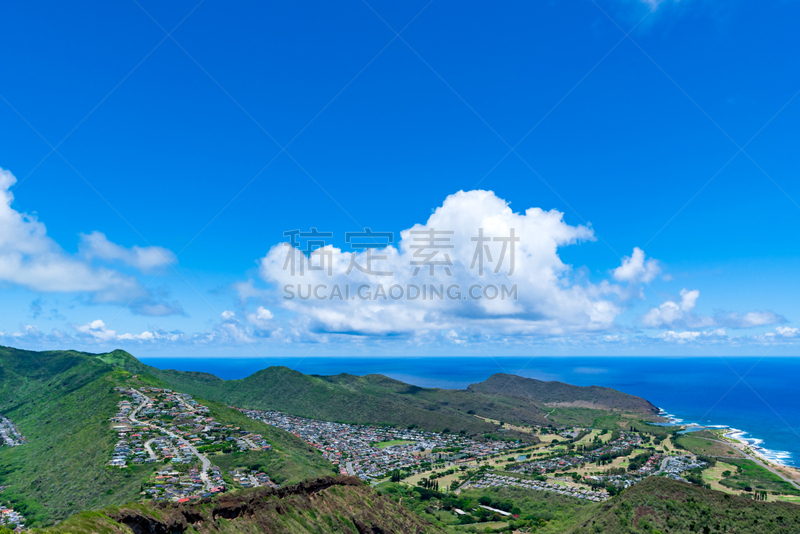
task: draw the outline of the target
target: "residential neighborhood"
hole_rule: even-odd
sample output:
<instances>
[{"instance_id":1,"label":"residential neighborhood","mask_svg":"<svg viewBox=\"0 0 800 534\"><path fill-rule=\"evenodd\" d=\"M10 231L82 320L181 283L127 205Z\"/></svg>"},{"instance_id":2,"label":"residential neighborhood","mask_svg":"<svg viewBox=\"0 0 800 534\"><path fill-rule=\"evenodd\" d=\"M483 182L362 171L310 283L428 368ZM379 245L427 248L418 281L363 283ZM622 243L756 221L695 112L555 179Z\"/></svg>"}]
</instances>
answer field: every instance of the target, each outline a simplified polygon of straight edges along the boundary
<instances>
[{"instance_id":1,"label":"residential neighborhood","mask_svg":"<svg viewBox=\"0 0 800 534\"><path fill-rule=\"evenodd\" d=\"M234 426L221 424L212 416L209 408L200 404L189 395L154 387L131 388L117 387L117 391L121 396L116 414L111 418L112 428L119 437L108 465L121 468L136 464L154 463L167 464L168 468L158 470L145 484L145 493L148 498L181 502L185 499L205 497L227 490L221 470L212 464L206 454L214 452L252 451L268 451L272 447L262 436ZM249 479L245 486L254 484ZM268 479L262 484L272 484Z\"/></svg>"},{"instance_id":2,"label":"residential neighborhood","mask_svg":"<svg viewBox=\"0 0 800 534\"><path fill-rule=\"evenodd\" d=\"M266 474L266 473L255 470L247 470L239 468L228 472L233 478L234 482L245 488L266 486L278 489L280 486L272 481Z\"/></svg>"},{"instance_id":3,"label":"residential neighborhood","mask_svg":"<svg viewBox=\"0 0 800 534\"><path fill-rule=\"evenodd\" d=\"M21 445L26 443L25 438L11 421L11 420L0 414L0 446L8 446L12 447Z\"/></svg>"},{"instance_id":4,"label":"residential neighborhood","mask_svg":"<svg viewBox=\"0 0 800 534\"><path fill-rule=\"evenodd\" d=\"M10 528L20 533L24 528L24 517L18 512L7 506L0 504L0 525Z\"/></svg>"},{"instance_id":5,"label":"residential neighborhood","mask_svg":"<svg viewBox=\"0 0 800 534\"><path fill-rule=\"evenodd\" d=\"M369 480L384 477L392 470L413 468L423 463L434 461L450 461L455 463L495 454L520 445L513 442L488 440L478 441L456 434L429 432L420 430L337 423L307 419L273 411L241 410L247 416L290 432L320 450L326 458L339 467L341 473Z\"/></svg>"}]
</instances>

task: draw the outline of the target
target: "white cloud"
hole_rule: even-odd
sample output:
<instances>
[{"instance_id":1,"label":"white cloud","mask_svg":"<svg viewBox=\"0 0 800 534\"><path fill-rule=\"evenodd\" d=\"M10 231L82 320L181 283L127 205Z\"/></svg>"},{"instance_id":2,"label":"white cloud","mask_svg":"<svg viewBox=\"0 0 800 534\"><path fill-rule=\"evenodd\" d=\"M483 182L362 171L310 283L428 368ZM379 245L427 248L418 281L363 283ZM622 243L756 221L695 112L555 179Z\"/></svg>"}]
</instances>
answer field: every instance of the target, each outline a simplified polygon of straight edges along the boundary
<instances>
[{"instance_id":1,"label":"white cloud","mask_svg":"<svg viewBox=\"0 0 800 534\"><path fill-rule=\"evenodd\" d=\"M227 321L228 320L232 319L235 315L234 311L226 310L221 313L221 315L222 319Z\"/></svg>"},{"instance_id":2,"label":"white cloud","mask_svg":"<svg viewBox=\"0 0 800 534\"><path fill-rule=\"evenodd\" d=\"M776 334L782 337L790 338L794 338L800 336L800 329L796 328L788 327L775 327Z\"/></svg>"},{"instance_id":3,"label":"white cloud","mask_svg":"<svg viewBox=\"0 0 800 534\"><path fill-rule=\"evenodd\" d=\"M714 324L712 319L700 316L691 316L691 312L695 308L696 302L699 296L699 290L690 290L682 289L680 293L681 299L680 304L673 301L667 301L661 304L658 308L654 308L647 312L642 319L642 324L647 327L655 328L677 324L683 324L688 317L694 326L710 326Z\"/></svg>"},{"instance_id":4,"label":"white cloud","mask_svg":"<svg viewBox=\"0 0 800 534\"><path fill-rule=\"evenodd\" d=\"M698 341L704 339L714 339L725 338L727 334L724 329L717 329L712 331L704 331L700 332L696 331L688 331L678 332L670 330L657 335L656 337L665 341L681 344Z\"/></svg>"},{"instance_id":5,"label":"white cloud","mask_svg":"<svg viewBox=\"0 0 800 534\"><path fill-rule=\"evenodd\" d=\"M353 293L360 284L370 284L375 298L367 301L334 299L283 300L282 305L296 315L298 324L319 335L335 333L370 335L442 336L449 331L468 332L468 336L491 335L561 335L573 333L604 332L612 328L621 309L611 298L621 290L609 283L579 285L571 281L572 269L558 258L558 248L594 239L593 231L587 226L572 226L564 222L562 212L531 208L522 213L514 213L505 201L489 191L462 191L448 197L426 222L402 231L398 245L371 252L387 259L372 262L373 271L394 271L394 276L369 276L355 269L347 276L351 253L329 245L315 254L314 264L319 266L322 255L328 255L331 275L324 271L305 271L304 276L294 275L285 267L288 253L297 267L302 259L301 252L281 244L274 246L260 262L260 276L282 295L284 286L300 284L305 297L308 285L328 287L319 294L330 296L335 285L342 289L349 284ZM445 261L445 253L450 257L452 277L440 265L431 278L427 266L413 277L416 246L424 235L416 233L432 229L451 231L449 249L442 249L434 259ZM462 300L416 300L384 298L376 289L381 282L387 291L390 285L399 284L406 290L408 284L460 285ZM514 272L510 277L510 248L506 252L502 267L495 273L502 251L503 241L487 241L490 254L485 256L484 275L479 277L477 262L471 270L476 250L476 238L481 227L487 237L509 237L512 229L517 237ZM474 284L517 285L517 299L463 300L469 287ZM643 264L644 272L636 275L637 280L651 277L658 269L653 259ZM367 251L356 254L358 265L367 266Z\"/></svg>"},{"instance_id":6,"label":"white cloud","mask_svg":"<svg viewBox=\"0 0 800 534\"><path fill-rule=\"evenodd\" d=\"M259 306L259 307L256 314L257 319L262 320L268 320L273 318L273 314L268 310L261 306Z\"/></svg>"},{"instance_id":7,"label":"white cloud","mask_svg":"<svg viewBox=\"0 0 800 534\"><path fill-rule=\"evenodd\" d=\"M274 328L274 326L271 322L274 316L270 311L262 306L259 306L255 313L247 313L246 318L247 322L260 330L269 330Z\"/></svg>"},{"instance_id":8,"label":"white cloud","mask_svg":"<svg viewBox=\"0 0 800 534\"><path fill-rule=\"evenodd\" d=\"M749 312L742 315L736 312L730 313L721 312L714 316L717 324L723 325L732 328L750 328L763 326L767 326L784 322L787 320L782 316L770 311L758 311L756 312Z\"/></svg>"},{"instance_id":9,"label":"white cloud","mask_svg":"<svg viewBox=\"0 0 800 534\"><path fill-rule=\"evenodd\" d=\"M16 211L11 207L15 196L9 190L16 180L10 171L0 169L0 281L24 287L39 292L77 293L89 296L89 301L95 303L129 303L133 312L149 315L161 315L181 313L180 304L161 302L141 286L135 278L104 266L94 266L83 256L73 256L66 253L47 233L45 225L34 216ZM153 249L125 249L111 243L101 234L94 233L84 237L95 243L102 243L107 250L117 249L141 266L152 263Z\"/></svg>"},{"instance_id":10,"label":"white cloud","mask_svg":"<svg viewBox=\"0 0 800 534\"><path fill-rule=\"evenodd\" d=\"M616 280L633 284L642 283L649 283L661 272L661 268L657 260L653 259L649 259L645 260L645 254L642 249L635 247L631 256L623 258L622 265L613 271L613 276Z\"/></svg>"},{"instance_id":11,"label":"white cloud","mask_svg":"<svg viewBox=\"0 0 800 534\"><path fill-rule=\"evenodd\" d=\"M643 326L649 328L672 327L697 328L706 328L715 326L738 329L772 325L778 323L785 322L785 318L770 311L750 312L743 314L736 312L729 313L723 312L717 312L713 318L709 316L693 313L700 294L698 290L692 290L682 289L680 293L681 299L680 303L669 301L664 302L657 308L652 308L642 317L641 322Z\"/></svg>"},{"instance_id":12,"label":"white cloud","mask_svg":"<svg viewBox=\"0 0 800 534\"><path fill-rule=\"evenodd\" d=\"M113 261L118 261L144 272L150 272L160 267L162 268L177 262L177 257L173 252L165 248L156 246L144 247L134 246L130 248L126 248L109 241L103 233L96 231L89 234L80 234L79 250L83 256L90 260L96 258Z\"/></svg>"},{"instance_id":13,"label":"white cloud","mask_svg":"<svg viewBox=\"0 0 800 534\"><path fill-rule=\"evenodd\" d=\"M128 342L132 341L141 342L170 341L174 342L186 338L181 332L168 332L158 329L151 331L144 331L139 334L127 333L117 335L116 331L108 328L104 321L98 319L83 325L73 325L79 337L97 342L104 345L114 345L118 342Z\"/></svg>"},{"instance_id":14,"label":"white cloud","mask_svg":"<svg viewBox=\"0 0 800 534\"><path fill-rule=\"evenodd\" d=\"M84 325L75 326L75 328L79 333L86 334L99 341L109 341L117 339L116 331L114 330L107 329L106 325L103 320L98 319Z\"/></svg>"},{"instance_id":15,"label":"white cloud","mask_svg":"<svg viewBox=\"0 0 800 534\"><path fill-rule=\"evenodd\" d=\"M693 290L689 291L684 288L680 291L681 301L680 307L682 311L687 313L690 312L695 308L697 299L699 298L699 290Z\"/></svg>"}]
</instances>

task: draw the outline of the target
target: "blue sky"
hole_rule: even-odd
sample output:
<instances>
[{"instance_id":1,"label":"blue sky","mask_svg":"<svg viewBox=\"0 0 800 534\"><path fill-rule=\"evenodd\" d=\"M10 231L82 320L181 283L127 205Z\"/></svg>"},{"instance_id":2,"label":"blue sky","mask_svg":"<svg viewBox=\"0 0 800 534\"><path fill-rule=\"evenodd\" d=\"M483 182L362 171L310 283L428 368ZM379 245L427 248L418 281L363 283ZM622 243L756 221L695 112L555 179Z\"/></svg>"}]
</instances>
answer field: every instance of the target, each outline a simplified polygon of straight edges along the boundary
<instances>
[{"instance_id":1,"label":"blue sky","mask_svg":"<svg viewBox=\"0 0 800 534\"><path fill-rule=\"evenodd\" d=\"M367 2L228 5L210 0L202 2L134 2L3 6L0 160L5 205L0 221L0 343L24 347L99 350L120 346L140 355L510 354L796 354L800 320L797 233L800 210L799 98L797 2L621 1L527 3ZM518 226L525 258L508 282L519 280L520 300L506 310L479 303L369 302L365 304L285 301L279 254L285 254L283 231L315 227L332 234L333 257L346 262L351 250L343 234L368 228L396 234L394 258L401 262L412 226L448 228L464 236L494 220L502 231ZM467 265L458 263L462 283L472 279ZM546 218L525 211L539 207Z\"/></svg>"}]
</instances>

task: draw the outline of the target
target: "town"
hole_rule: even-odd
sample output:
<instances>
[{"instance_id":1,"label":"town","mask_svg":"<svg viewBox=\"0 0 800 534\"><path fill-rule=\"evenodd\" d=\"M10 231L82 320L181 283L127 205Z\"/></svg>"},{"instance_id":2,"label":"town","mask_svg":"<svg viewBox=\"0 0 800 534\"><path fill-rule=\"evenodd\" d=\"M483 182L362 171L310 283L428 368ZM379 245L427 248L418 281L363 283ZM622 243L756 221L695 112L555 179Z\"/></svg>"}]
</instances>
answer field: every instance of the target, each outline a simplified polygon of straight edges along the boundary
<instances>
[{"instance_id":1,"label":"town","mask_svg":"<svg viewBox=\"0 0 800 534\"><path fill-rule=\"evenodd\" d=\"M166 462L170 467L157 470L145 484L145 492L150 499L184 502L190 499L209 496L226 490L228 486L219 467L212 465L207 454L212 452L255 451L268 451L272 446L260 435L215 421L208 408L195 401L190 395L153 387L131 388L117 387L117 391L123 398L118 404L118 411L111 419L113 431L117 432L119 440L116 445L109 466L124 468L131 464ZM262 472L260 477L248 477L243 487L274 485Z\"/></svg>"},{"instance_id":2,"label":"town","mask_svg":"<svg viewBox=\"0 0 800 534\"><path fill-rule=\"evenodd\" d=\"M247 416L292 433L320 450L326 458L339 468L341 474L356 476L364 480L381 479L394 470L414 468L433 461L445 461L460 463L495 454L520 445L514 442L489 440L478 441L456 434L429 432L418 430L327 422L297 417L274 411L240 410Z\"/></svg>"},{"instance_id":3,"label":"town","mask_svg":"<svg viewBox=\"0 0 800 534\"><path fill-rule=\"evenodd\" d=\"M654 474L683 481L685 473L705 467L706 463L690 455L669 455L648 445L650 438L633 431L545 427L529 429L540 443L487 439L482 441L446 432L432 432L411 428L336 423L299 417L280 412L237 409L247 417L287 431L319 450L344 475L356 476L375 485L390 479L421 486L441 478L449 491L479 490L505 486L547 492L598 503ZM111 430L118 437L107 466L122 469L152 464L153 472L143 483L143 499L184 503L237 488L280 487L262 471L239 467L225 471L211 462L214 455L253 451L268 452L272 447L262 435L217 420L211 410L189 395L161 387L115 387L120 397L115 414L110 418ZM0 436L7 447L25 444L25 439L10 420L0 415ZM0 524L22 532L25 522L20 513L0 504Z\"/></svg>"}]
</instances>

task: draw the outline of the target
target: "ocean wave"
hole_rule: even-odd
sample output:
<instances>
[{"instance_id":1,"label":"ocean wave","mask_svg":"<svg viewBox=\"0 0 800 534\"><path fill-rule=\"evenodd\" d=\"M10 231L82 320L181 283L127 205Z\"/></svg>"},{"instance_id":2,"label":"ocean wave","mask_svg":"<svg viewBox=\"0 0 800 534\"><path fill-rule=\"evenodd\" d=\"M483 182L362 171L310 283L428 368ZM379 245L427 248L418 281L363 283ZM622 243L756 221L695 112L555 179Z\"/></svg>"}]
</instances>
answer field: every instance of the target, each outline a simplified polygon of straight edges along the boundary
<instances>
[{"instance_id":1,"label":"ocean wave","mask_svg":"<svg viewBox=\"0 0 800 534\"><path fill-rule=\"evenodd\" d=\"M756 437L749 436L748 432L738 429L731 428L730 431L725 433L725 436L740 441L744 443L760 456L775 464L786 466L791 466L792 455L790 452L770 449L763 447L764 440Z\"/></svg>"},{"instance_id":2,"label":"ocean wave","mask_svg":"<svg viewBox=\"0 0 800 534\"><path fill-rule=\"evenodd\" d=\"M694 431L706 428L723 429L729 429L724 434L726 437L740 441L744 443L758 455L775 464L789 467L794 465L792 453L788 451L776 450L765 448L763 439L751 436L748 432L725 425L703 425L696 423L684 423L684 420L668 412L664 408L659 408L659 416L667 419L668 423L660 423L659 426L677 426L681 425L686 426L688 431Z\"/></svg>"},{"instance_id":3,"label":"ocean wave","mask_svg":"<svg viewBox=\"0 0 800 534\"><path fill-rule=\"evenodd\" d=\"M677 418L675 415L671 414L662 408L659 408L659 416L667 419L669 421L664 425L678 425L683 423L683 419Z\"/></svg>"}]
</instances>

